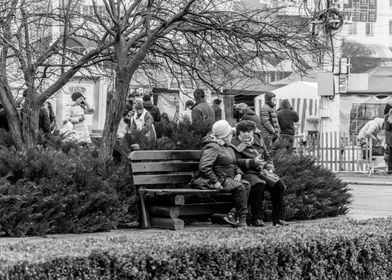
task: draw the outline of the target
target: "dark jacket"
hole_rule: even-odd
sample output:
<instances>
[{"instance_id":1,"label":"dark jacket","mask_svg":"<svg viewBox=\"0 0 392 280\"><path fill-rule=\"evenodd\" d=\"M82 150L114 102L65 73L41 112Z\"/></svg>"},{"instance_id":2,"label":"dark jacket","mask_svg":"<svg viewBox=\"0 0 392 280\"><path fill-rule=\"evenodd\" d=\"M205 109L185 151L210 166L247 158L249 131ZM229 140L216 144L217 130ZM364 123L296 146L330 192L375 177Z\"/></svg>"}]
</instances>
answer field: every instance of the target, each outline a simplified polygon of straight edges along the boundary
<instances>
[{"instance_id":1,"label":"dark jacket","mask_svg":"<svg viewBox=\"0 0 392 280\"><path fill-rule=\"evenodd\" d=\"M236 160L235 153L232 147L225 144L220 143L210 135L207 135L205 138L200 161L199 165L200 175L203 178L208 179L210 184L214 184L217 182L223 183L226 177L230 178L234 178L236 174L242 174L241 169L237 165Z\"/></svg>"},{"instance_id":2,"label":"dark jacket","mask_svg":"<svg viewBox=\"0 0 392 280\"><path fill-rule=\"evenodd\" d=\"M220 106L216 104L213 104L212 107L214 111L215 119L215 121L221 120L222 118L222 110Z\"/></svg>"},{"instance_id":3,"label":"dark jacket","mask_svg":"<svg viewBox=\"0 0 392 280\"><path fill-rule=\"evenodd\" d=\"M39 128L44 134L50 133L51 129L50 128L50 117L48 109L43 106L42 105L39 111Z\"/></svg>"},{"instance_id":4,"label":"dark jacket","mask_svg":"<svg viewBox=\"0 0 392 280\"><path fill-rule=\"evenodd\" d=\"M280 132L281 134L294 136L295 132L294 123L299 121L299 117L297 113L290 108L288 103L282 103L282 107L277 111L277 116L280 128Z\"/></svg>"},{"instance_id":5,"label":"dark jacket","mask_svg":"<svg viewBox=\"0 0 392 280\"><path fill-rule=\"evenodd\" d=\"M261 130L261 120L259 116L252 110L250 108L246 108L241 118L241 120L249 120L255 122L256 126L258 130Z\"/></svg>"},{"instance_id":6,"label":"dark jacket","mask_svg":"<svg viewBox=\"0 0 392 280\"><path fill-rule=\"evenodd\" d=\"M161 114L159 108L156 106L150 101L143 101L143 107L151 114L153 118L155 123L160 121L161 119Z\"/></svg>"},{"instance_id":7,"label":"dark jacket","mask_svg":"<svg viewBox=\"0 0 392 280\"><path fill-rule=\"evenodd\" d=\"M211 130L212 126L215 121L215 114L213 108L209 105L208 105L206 101L202 101L194 106L192 109L192 126L197 130L201 130L205 136L206 133Z\"/></svg>"},{"instance_id":8,"label":"dark jacket","mask_svg":"<svg viewBox=\"0 0 392 280\"><path fill-rule=\"evenodd\" d=\"M279 133L280 132L279 123L277 117L276 111L274 107L267 103L265 103L261 108L260 112L261 124L261 128L260 130L263 137L270 137L275 135Z\"/></svg>"},{"instance_id":9,"label":"dark jacket","mask_svg":"<svg viewBox=\"0 0 392 280\"><path fill-rule=\"evenodd\" d=\"M156 135L158 139L159 138L166 137L171 138L173 133L171 123L170 125L170 121L167 117L163 116L162 115L161 121L155 124Z\"/></svg>"},{"instance_id":10,"label":"dark jacket","mask_svg":"<svg viewBox=\"0 0 392 280\"><path fill-rule=\"evenodd\" d=\"M274 169L272 159L264 144L262 137L259 133L254 133L254 140L252 146L242 142L237 136L232 139L232 144L234 148L238 164L244 174L244 179L250 182L251 187L252 186L258 183L265 183L265 181L260 178L260 166L256 165L255 159L258 155L259 157L266 162L265 169Z\"/></svg>"},{"instance_id":11,"label":"dark jacket","mask_svg":"<svg viewBox=\"0 0 392 280\"><path fill-rule=\"evenodd\" d=\"M386 145L392 146L392 123L388 122L389 114L386 114L385 117L384 121L385 127L385 142L388 144Z\"/></svg>"}]
</instances>

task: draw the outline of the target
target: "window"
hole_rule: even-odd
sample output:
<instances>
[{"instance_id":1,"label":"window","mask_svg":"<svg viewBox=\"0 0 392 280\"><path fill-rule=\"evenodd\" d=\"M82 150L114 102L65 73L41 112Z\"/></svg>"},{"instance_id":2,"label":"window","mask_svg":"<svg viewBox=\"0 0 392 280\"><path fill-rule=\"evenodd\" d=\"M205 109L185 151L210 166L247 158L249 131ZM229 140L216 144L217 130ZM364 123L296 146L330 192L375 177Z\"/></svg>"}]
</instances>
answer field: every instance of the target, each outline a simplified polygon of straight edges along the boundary
<instances>
[{"instance_id":1,"label":"window","mask_svg":"<svg viewBox=\"0 0 392 280\"><path fill-rule=\"evenodd\" d=\"M366 25L366 36L374 36L374 23L372 22L367 22Z\"/></svg>"},{"instance_id":2,"label":"window","mask_svg":"<svg viewBox=\"0 0 392 280\"><path fill-rule=\"evenodd\" d=\"M389 7L392 7L392 0L389 0Z\"/></svg>"}]
</instances>

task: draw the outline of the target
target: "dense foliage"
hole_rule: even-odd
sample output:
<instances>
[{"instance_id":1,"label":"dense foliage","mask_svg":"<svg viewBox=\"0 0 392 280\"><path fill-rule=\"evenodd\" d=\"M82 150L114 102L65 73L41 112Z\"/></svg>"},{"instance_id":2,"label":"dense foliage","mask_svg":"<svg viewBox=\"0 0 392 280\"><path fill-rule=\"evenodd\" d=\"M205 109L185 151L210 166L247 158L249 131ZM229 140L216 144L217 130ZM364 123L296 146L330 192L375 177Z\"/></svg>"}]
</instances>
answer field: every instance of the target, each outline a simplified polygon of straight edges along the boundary
<instances>
[{"instance_id":1,"label":"dense foliage","mask_svg":"<svg viewBox=\"0 0 392 280\"><path fill-rule=\"evenodd\" d=\"M51 147L31 149L26 152L20 152L3 146L0 150L0 236L42 235L52 233L76 233L108 230L123 225L137 224L138 208L135 191L130 184L131 180L130 168L125 161L121 163L108 163L104 166L98 161L96 151L71 144L67 144L60 150Z\"/></svg>"},{"instance_id":2,"label":"dense foliage","mask_svg":"<svg viewBox=\"0 0 392 280\"><path fill-rule=\"evenodd\" d=\"M281 228L274 227L238 229L227 228L218 230L208 229L193 231L167 232L132 232L115 237L107 238L48 239L37 242L20 242L16 244L0 245L0 279L38 279L194 279L306 279L310 280L335 279L392 279L392 222L391 218L363 222L343 220L339 222L302 224Z\"/></svg>"},{"instance_id":3,"label":"dense foliage","mask_svg":"<svg viewBox=\"0 0 392 280\"><path fill-rule=\"evenodd\" d=\"M306 156L282 154L277 153L274 158L274 164L276 168L276 172L281 176L287 187L285 194L286 208L286 217L291 220L304 220L328 217L333 217L346 214L349 210L348 206L351 201L351 197L348 186L333 172L316 164L314 158ZM270 203L268 209L272 209Z\"/></svg>"}]
</instances>

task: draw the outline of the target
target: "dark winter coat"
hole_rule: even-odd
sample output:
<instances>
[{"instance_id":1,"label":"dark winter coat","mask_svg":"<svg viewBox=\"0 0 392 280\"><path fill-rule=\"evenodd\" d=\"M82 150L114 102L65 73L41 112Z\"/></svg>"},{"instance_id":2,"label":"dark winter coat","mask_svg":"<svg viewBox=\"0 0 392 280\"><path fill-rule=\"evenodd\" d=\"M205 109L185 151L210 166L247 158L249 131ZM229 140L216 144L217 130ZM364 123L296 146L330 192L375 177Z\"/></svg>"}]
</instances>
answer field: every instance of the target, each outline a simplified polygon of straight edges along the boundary
<instances>
[{"instance_id":1,"label":"dark winter coat","mask_svg":"<svg viewBox=\"0 0 392 280\"><path fill-rule=\"evenodd\" d=\"M161 119L161 114L159 108L156 106L150 101L143 101L143 107L151 114L153 118L155 123L160 121Z\"/></svg>"},{"instance_id":2,"label":"dark winter coat","mask_svg":"<svg viewBox=\"0 0 392 280\"><path fill-rule=\"evenodd\" d=\"M270 99L272 99L272 97L268 98L266 95L266 101L265 103L261 108L260 112L261 124L261 133L263 137L272 137L279 133L280 131L279 124L276 112L275 105L271 103ZM267 95L268 93L265 94Z\"/></svg>"},{"instance_id":3,"label":"dark winter coat","mask_svg":"<svg viewBox=\"0 0 392 280\"><path fill-rule=\"evenodd\" d=\"M50 117L48 109L43 106L41 106L39 113L39 128L42 132L46 134L51 132L50 121Z\"/></svg>"},{"instance_id":4,"label":"dark winter coat","mask_svg":"<svg viewBox=\"0 0 392 280\"><path fill-rule=\"evenodd\" d=\"M241 120L249 120L255 122L256 126L258 130L261 130L261 120L259 116L252 110L250 108L246 108L242 115Z\"/></svg>"},{"instance_id":5,"label":"dark winter coat","mask_svg":"<svg viewBox=\"0 0 392 280\"><path fill-rule=\"evenodd\" d=\"M235 153L232 147L228 145L221 143L209 135L207 135L204 142L204 146L202 150L201 158L199 164L200 177L208 179L210 184L214 184L217 182L223 183L226 177L230 178L234 178L236 174L242 174L241 169L237 165Z\"/></svg>"},{"instance_id":6,"label":"dark winter coat","mask_svg":"<svg viewBox=\"0 0 392 280\"><path fill-rule=\"evenodd\" d=\"M212 126L215 121L215 113L213 109L206 101L202 101L194 106L192 109L192 125L195 129L200 130L200 129L204 131L206 135L208 133L207 132L211 130Z\"/></svg>"},{"instance_id":7,"label":"dark winter coat","mask_svg":"<svg viewBox=\"0 0 392 280\"><path fill-rule=\"evenodd\" d=\"M213 104L212 107L214 111L215 119L215 121L221 120L222 118L222 110L220 106L216 104Z\"/></svg>"},{"instance_id":8,"label":"dark winter coat","mask_svg":"<svg viewBox=\"0 0 392 280\"><path fill-rule=\"evenodd\" d=\"M232 144L235 148L235 152L238 164L244 174L243 178L249 182L251 186L252 186L258 183L265 183L265 181L259 177L260 171L260 166L256 165L255 159L258 155L259 157L266 162L265 169L274 169L273 165L272 158L267 150L265 146L262 138L259 133L254 133L254 137L253 144L249 145L241 141L237 136L232 139Z\"/></svg>"},{"instance_id":9,"label":"dark winter coat","mask_svg":"<svg viewBox=\"0 0 392 280\"><path fill-rule=\"evenodd\" d=\"M387 114L386 113L384 121L385 127L385 143L386 141L387 145L392 146L392 123L391 123L387 120L389 119L389 115Z\"/></svg>"},{"instance_id":10,"label":"dark winter coat","mask_svg":"<svg viewBox=\"0 0 392 280\"><path fill-rule=\"evenodd\" d=\"M299 117L297 113L290 108L289 103L283 102L281 108L277 111L277 115L280 129L280 133L286 135L294 136L295 132L294 123L299 121Z\"/></svg>"}]
</instances>

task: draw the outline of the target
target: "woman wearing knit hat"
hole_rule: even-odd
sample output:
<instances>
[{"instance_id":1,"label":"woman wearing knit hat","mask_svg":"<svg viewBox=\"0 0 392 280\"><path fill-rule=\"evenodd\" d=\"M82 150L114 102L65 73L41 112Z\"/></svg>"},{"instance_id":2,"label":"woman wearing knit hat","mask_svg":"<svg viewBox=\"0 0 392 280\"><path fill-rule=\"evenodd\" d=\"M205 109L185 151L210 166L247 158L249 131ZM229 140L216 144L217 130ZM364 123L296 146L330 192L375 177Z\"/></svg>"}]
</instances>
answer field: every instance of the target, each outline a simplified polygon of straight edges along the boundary
<instances>
[{"instance_id":1,"label":"woman wearing knit hat","mask_svg":"<svg viewBox=\"0 0 392 280\"><path fill-rule=\"evenodd\" d=\"M242 170L237 166L236 161L235 153L230 144L233 136L233 129L226 120L221 120L214 123L211 131L204 139L204 144L199 165L200 173L200 177L204 179L209 187L219 189L223 191L232 193L239 222L235 221L229 223L233 226L246 226L247 207L247 203L249 191L249 186L246 181L242 181Z\"/></svg>"},{"instance_id":2,"label":"woman wearing knit hat","mask_svg":"<svg viewBox=\"0 0 392 280\"><path fill-rule=\"evenodd\" d=\"M76 141L81 144L90 144L91 142L90 134L87 125L85 121L85 114L91 114L93 111L89 106L85 98L82 93L78 92L73 92L71 97L73 104L67 106L66 110L65 119L72 123L73 127L73 131L76 133Z\"/></svg>"}]
</instances>

